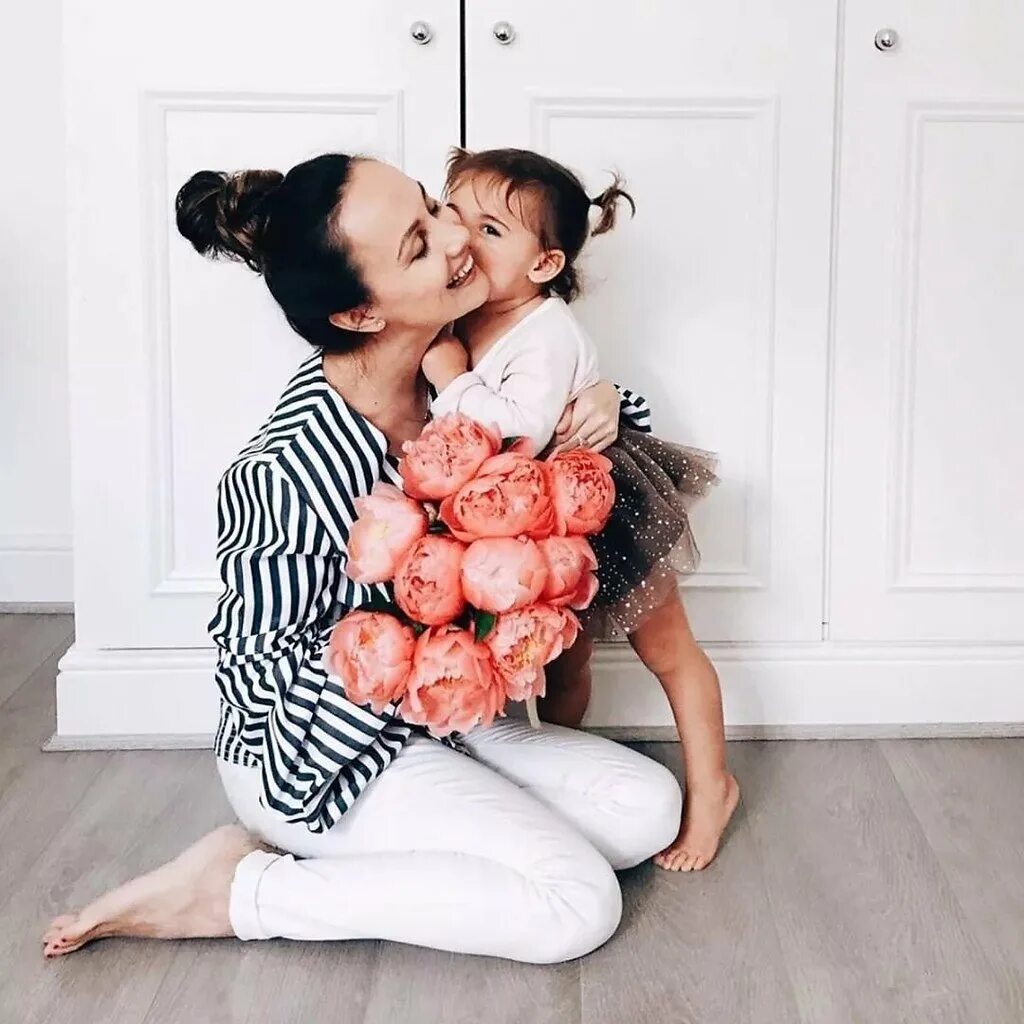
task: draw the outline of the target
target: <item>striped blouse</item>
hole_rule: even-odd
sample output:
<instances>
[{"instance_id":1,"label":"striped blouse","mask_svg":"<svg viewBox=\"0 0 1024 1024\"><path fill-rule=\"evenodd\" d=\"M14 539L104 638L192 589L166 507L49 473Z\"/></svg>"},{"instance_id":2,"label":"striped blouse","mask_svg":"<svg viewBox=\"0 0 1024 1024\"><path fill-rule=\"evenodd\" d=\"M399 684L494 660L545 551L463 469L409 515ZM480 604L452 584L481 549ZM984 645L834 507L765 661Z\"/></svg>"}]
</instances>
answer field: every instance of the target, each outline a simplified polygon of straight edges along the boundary
<instances>
[{"instance_id":1,"label":"striped blouse","mask_svg":"<svg viewBox=\"0 0 1024 1024\"><path fill-rule=\"evenodd\" d=\"M354 498L368 494L376 481L402 482L382 432L349 407L326 381L319 350L302 363L267 421L221 477L218 489L218 563L224 588L209 628L218 649L216 680L220 694L220 714L214 753L223 760L261 769L261 802L290 822L304 822L311 832L322 832L336 823L371 780L390 764L414 730L398 718L395 704L379 715L346 699L342 683L322 667L322 658L332 627L345 612L367 602L374 593L389 595L385 585L358 585L345 576L348 534L355 517ZM632 428L649 432L650 413L643 397L620 388L622 414Z\"/></svg>"}]
</instances>

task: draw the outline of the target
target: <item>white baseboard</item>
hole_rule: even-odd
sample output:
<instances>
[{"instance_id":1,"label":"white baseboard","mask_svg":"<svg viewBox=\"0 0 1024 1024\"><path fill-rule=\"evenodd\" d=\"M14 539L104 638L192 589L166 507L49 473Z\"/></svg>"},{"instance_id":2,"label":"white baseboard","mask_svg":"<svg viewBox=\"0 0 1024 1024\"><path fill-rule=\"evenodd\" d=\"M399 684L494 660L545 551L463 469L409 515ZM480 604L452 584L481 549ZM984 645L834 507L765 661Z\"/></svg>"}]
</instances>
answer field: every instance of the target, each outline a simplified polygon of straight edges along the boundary
<instances>
[{"instance_id":1,"label":"white baseboard","mask_svg":"<svg viewBox=\"0 0 1024 1024\"><path fill-rule=\"evenodd\" d=\"M30 606L67 606L73 599L72 548L70 535L0 535L0 604L22 608Z\"/></svg>"},{"instance_id":2,"label":"white baseboard","mask_svg":"<svg viewBox=\"0 0 1024 1024\"><path fill-rule=\"evenodd\" d=\"M833 736L848 728L949 725L1024 722L1024 645L856 645L823 642L803 645L709 645L708 650L721 679L726 723L737 731L781 727L817 735L827 727ZM673 725L662 689L623 644L601 651L595 663L594 695L584 725L598 727L652 727Z\"/></svg>"},{"instance_id":3,"label":"white baseboard","mask_svg":"<svg viewBox=\"0 0 1024 1024\"><path fill-rule=\"evenodd\" d=\"M16 602L0 601L0 614L60 615L74 615L74 602Z\"/></svg>"},{"instance_id":4,"label":"white baseboard","mask_svg":"<svg viewBox=\"0 0 1024 1024\"><path fill-rule=\"evenodd\" d=\"M711 645L708 650L721 676L728 732L732 738L838 738L860 736L1016 735L1024 731L1024 645L954 646L843 645L824 643L803 645ZM215 730L218 702L213 679L214 656L211 650L91 651L75 646L61 659L57 685L57 731L48 748L202 746ZM612 645L595 654L595 693L584 726L631 738L660 737L672 722L663 694L626 646Z\"/></svg>"}]
</instances>

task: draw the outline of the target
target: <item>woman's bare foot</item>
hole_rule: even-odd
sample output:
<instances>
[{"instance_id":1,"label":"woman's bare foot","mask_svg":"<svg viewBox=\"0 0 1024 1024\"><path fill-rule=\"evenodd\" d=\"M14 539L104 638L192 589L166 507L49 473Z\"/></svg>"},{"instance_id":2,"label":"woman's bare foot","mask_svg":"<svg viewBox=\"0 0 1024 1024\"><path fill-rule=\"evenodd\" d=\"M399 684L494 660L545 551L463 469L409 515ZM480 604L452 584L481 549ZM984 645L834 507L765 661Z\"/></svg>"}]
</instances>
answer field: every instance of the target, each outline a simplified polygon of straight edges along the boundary
<instances>
[{"instance_id":1,"label":"woman's bare foot","mask_svg":"<svg viewBox=\"0 0 1024 1024\"><path fill-rule=\"evenodd\" d=\"M265 846L240 826L230 825L210 832L171 861L108 892L79 911L57 917L43 936L44 957L52 958L72 952L94 939L115 935L162 938L215 937L232 935L227 909L231 883L237 864L245 855Z\"/></svg>"},{"instance_id":2,"label":"woman's bare foot","mask_svg":"<svg viewBox=\"0 0 1024 1024\"><path fill-rule=\"evenodd\" d=\"M668 870L679 871L692 871L704 869L715 858L721 837L738 803L740 792L736 778L727 773L721 785L694 791L688 788L681 827L676 840L653 859L657 865Z\"/></svg>"}]
</instances>

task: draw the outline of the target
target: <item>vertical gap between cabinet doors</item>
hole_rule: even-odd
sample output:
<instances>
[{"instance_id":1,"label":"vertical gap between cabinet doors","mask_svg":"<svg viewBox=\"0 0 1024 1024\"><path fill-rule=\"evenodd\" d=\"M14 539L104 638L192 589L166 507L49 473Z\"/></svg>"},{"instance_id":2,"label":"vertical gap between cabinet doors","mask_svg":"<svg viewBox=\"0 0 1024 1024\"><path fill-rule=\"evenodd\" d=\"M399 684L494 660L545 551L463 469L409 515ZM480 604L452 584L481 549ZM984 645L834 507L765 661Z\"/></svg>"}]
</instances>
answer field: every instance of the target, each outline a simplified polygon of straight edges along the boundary
<instances>
[{"instance_id":1,"label":"vertical gap between cabinet doors","mask_svg":"<svg viewBox=\"0 0 1024 1024\"><path fill-rule=\"evenodd\" d=\"M466 0L459 0L459 22L460 30L459 37L460 41L459 56L459 93L460 115L460 134L459 145L464 148L467 146L467 135L466 114L467 110L466 57Z\"/></svg>"},{"instance_id":2,"label":"vertical gap between cabinet doors","mask_svg":"<svg viewBox=\"0 0 1024 1024\"><path fill-rule=\"evenodd\" d=\"M825 476L823 494L823 561L821 606L822 614L822 641L830 640L832 561L832 495L833 487L835 366L839 208L839 189L841 169L842 111L844 59L845 0L837 0L836 18L833 112L833 132L830 223L829 232L829 273L826 354L824 458Z\"/></svg>"}]
</instances>

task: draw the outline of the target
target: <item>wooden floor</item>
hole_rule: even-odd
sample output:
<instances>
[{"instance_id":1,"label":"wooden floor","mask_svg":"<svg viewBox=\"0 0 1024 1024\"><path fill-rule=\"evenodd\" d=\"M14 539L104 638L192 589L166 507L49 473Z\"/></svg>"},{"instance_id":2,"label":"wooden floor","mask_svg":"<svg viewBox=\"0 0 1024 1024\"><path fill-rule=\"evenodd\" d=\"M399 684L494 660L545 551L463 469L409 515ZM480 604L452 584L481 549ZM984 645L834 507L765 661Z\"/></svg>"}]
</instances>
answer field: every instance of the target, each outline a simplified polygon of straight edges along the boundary
<instances>
[{"instance_id":1,"label":"wooden floor","mask_svg":"<svg viewBox=\"0 0 1024 1024\"><path fill-rule=\"evenodd\" d=\"M581 962L540 968L373 942L329 943L106 940L57 962L42 960L38 938L49 918L133 874L157 865L208 828L232 820L209 751L40 753L39 746L53 732L53 689L57 660L71 642L72 620L61 616L0 616L0 1022L101 1024L237 1022L368 1024L620 1024L743 1024L893 1024L897 1022L997 1024L1024 1022L1024 739L733 743L729 754L744 791L741 805L719 861L700 876L669 875L647 865L623 875L625 913L620 931L606 946ZM675 767L676 748L654 743L646 751Z\"/></svg>"}]
</instances>

